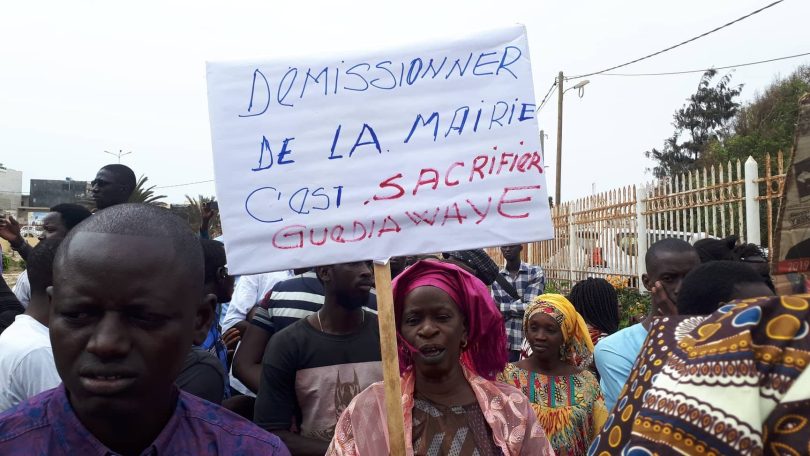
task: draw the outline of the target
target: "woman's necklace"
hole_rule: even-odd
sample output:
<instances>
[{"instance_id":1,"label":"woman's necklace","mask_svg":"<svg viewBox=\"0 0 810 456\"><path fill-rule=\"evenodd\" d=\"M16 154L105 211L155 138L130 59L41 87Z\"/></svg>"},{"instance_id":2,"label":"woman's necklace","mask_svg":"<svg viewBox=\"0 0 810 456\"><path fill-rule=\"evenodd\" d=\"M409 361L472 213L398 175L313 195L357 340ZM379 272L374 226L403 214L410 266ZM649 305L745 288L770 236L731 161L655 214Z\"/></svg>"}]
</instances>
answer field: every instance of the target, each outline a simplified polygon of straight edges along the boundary
<instances>
[{"instance_id":1,"label":"woman's necklace","mask_svg":"<svg viewBox=\"0 0 810 456\"><path fill-rule=\"evenodd\" d=\"M320 308L316 313L317 320L319 325L319 330L324 333L320 316L320 310L321 312ZM364 322L365 313L361 308L361 326L362 326Z\"/></svg>"}]
</instances>

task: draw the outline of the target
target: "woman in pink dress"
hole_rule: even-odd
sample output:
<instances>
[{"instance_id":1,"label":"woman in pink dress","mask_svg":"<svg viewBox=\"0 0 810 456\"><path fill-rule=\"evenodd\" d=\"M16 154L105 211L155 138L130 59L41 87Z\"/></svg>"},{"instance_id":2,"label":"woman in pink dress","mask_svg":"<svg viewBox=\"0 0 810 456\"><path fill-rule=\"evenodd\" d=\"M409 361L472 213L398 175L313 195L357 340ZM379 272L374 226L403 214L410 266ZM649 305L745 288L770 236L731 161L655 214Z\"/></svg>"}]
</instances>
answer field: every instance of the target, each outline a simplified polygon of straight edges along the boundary
<instances>
[{"instance_id":1,"label":"woman in pink dress","mask_svg":"<svg viewBox=\"0 0 810 456\"><path fill-rule=\"evenodd\" d=\"M435 261L420 261L404 271L393 283L394 304L398 335L406 450L408 455L478 454L482 455L548 455L554 453L525 396L514 387L493 381L507 362L505 329L502 318L485 285L469 273L454 265ZM389 454L383 383L372 385L357 396L340 417L327 455L375 455Z\"/></svg>"}]
</instances>

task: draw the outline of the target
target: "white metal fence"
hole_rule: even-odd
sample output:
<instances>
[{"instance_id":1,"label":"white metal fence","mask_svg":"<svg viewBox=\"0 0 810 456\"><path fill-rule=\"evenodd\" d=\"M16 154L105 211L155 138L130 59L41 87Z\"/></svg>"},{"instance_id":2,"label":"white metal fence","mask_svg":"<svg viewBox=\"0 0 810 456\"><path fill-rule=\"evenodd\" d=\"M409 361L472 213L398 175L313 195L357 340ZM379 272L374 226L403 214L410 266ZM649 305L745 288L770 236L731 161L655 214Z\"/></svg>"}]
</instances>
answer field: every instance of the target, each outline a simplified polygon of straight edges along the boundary
<instances>
[{"instance_id":1,"label":"white metal fence","mask_svg":"<svg viewBox=\"0 0 810 456\"><path fill-rule=\"evenodd\" d=\"M701 238L737 235L745 242L762 245L772 252L774 221L784 186L783 156L778 152L775 173L769 155L759 164L749 157L744 166L739 160L638 186L627 186L558 205L551 210L555 239L529 244L524 253L525 261L543 266L548 280L554 280L564 288L587 277L619 276L636 288L644 271L643 258L649 245L661 239L675 237L694 243ZM488 249L497 262L502 260L499 249ZM765 177L759 178L761 167ZM768 243L763 245L763 236Z\"/></svg>"}]
</instances>

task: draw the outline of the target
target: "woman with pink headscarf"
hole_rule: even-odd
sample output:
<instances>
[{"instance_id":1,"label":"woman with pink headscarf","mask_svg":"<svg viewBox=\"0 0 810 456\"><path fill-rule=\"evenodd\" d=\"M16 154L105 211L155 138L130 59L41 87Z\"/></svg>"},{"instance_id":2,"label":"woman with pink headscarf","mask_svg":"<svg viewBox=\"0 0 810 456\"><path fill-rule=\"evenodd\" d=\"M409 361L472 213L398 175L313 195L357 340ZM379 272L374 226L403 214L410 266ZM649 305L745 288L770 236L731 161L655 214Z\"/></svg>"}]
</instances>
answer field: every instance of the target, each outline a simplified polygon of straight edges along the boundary
<instances>
[{"instance_id":1,"label":"woman with pink headscarf","mask_svg":"<svg viewBox=\"0 0 810 456\"><path fill-rule=\"evenodd\" d=\"M553 451L525 396L514 387L493 381L507 363L505 330L502 318L485 285L469 273L454 265L435 261L420 261L404 271L393 283L395 315L397 325L406 447L408 455L478 454L482 455L554 455ZM381 381L372 385L357 396L340 417L327 455L374 456L389 453L383 385Z\"/></svg>"}]
</instances>

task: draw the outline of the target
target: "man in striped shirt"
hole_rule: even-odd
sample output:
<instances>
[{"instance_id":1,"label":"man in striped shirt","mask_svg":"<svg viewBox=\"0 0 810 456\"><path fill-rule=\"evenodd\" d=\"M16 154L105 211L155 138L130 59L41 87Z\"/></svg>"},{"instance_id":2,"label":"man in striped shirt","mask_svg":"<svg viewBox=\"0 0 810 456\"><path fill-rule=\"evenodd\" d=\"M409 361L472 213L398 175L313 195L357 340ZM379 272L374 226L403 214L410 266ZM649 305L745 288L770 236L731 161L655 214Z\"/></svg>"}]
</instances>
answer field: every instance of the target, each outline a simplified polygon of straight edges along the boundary
<instances>
[{"instance_id":1,"label":"man in striped shirt","mask_svg":"<svg viewBox=\"0 0 810 456\"><path fill-rule=\"evenodd\" d=\"M296 276L278 283L272 289L251 312L250 324L243 337L233 361L233 370L235 377L254 392L258 391L262 368L262 359L266 345L273 335L299 320L317 312L324 304L324 288L313 269L295 270ZM376 295L372 292L369 297L369 302L363 309L376 314Z\"/></svg>"},{"instance_id":2,"label":"man in striped shirt","mask_svg":"<svg viewBox=\"0 0 810 456\"><path fill-rule=\"evenodd\" d=\"M541 267L522 263L520 255L523 246L521 244L501 246L501 252L507 263L500 273L508 282L512 284L517 292L518 299L510 295L497 281L492 284L493 298L498 305L504 317L508 342L509 359L512 363L519 359L521 346L524 337L522 327L525 308L538 296L544 293L545 277Z\"/></svg>"}]
</instances>

